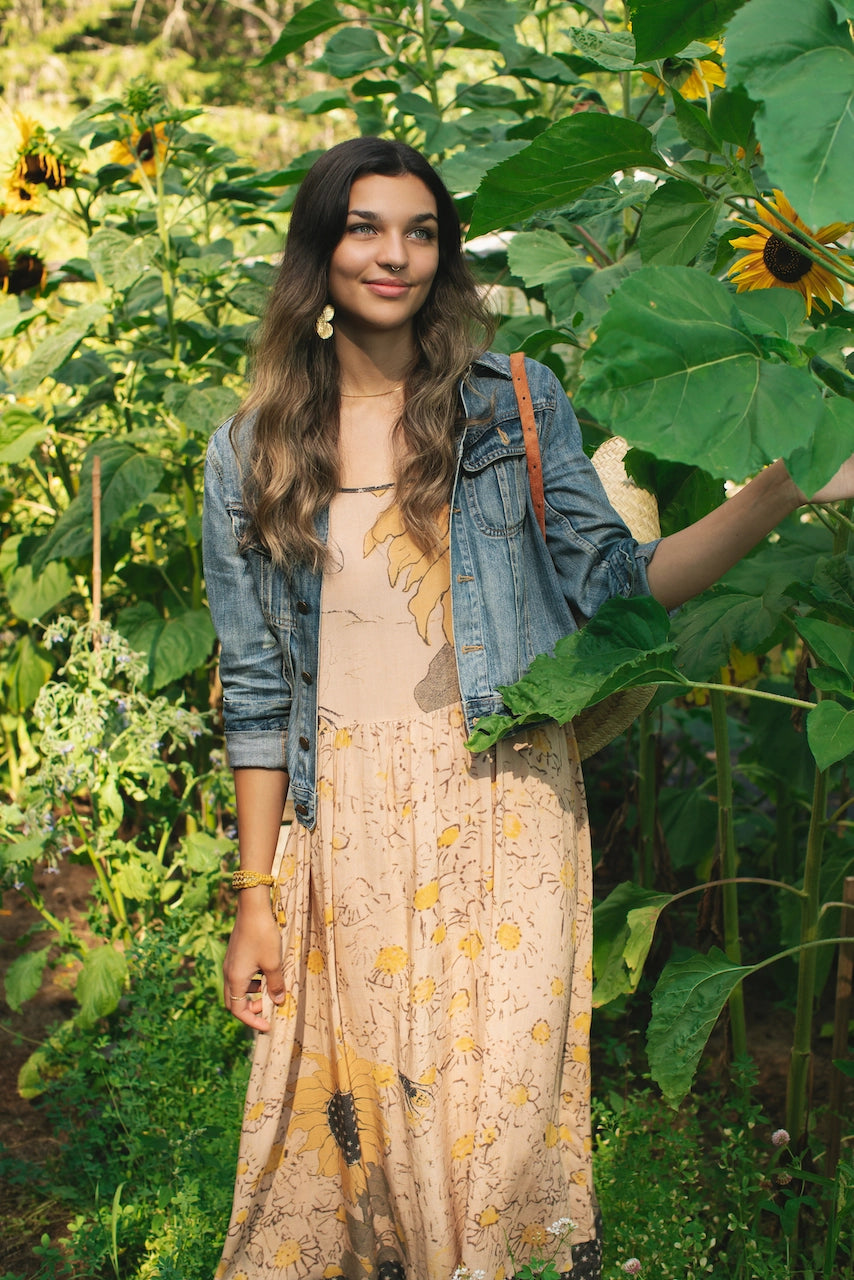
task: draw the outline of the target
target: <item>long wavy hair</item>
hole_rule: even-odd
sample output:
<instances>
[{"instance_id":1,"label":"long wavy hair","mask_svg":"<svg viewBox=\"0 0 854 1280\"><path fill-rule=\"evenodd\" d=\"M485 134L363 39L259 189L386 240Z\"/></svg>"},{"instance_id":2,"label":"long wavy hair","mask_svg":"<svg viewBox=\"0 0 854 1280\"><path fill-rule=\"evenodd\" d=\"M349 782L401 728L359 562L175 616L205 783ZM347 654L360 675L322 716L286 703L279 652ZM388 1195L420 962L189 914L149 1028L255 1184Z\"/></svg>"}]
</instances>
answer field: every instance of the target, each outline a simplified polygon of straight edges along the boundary
<instances>
[{"instance_id":1,"label":"long wavy hair","mask_svg":"<svg viewBox=\"0 0 854 1280\"><path fill-rule=\"evenodd\" d=\"M416 150L396 141L364 137L337 144L315 162L301 185L294 204L282 263L254 343L252 388L234 419L233 434L252 420L253 438L242 488L249 521L247 540L260 540L277 564L287 567L301 562L319 570L327 562L326 546L316 533L315 520L339 487L339 367L334 342L319 340L314 325L328 298L329 259L345 232L351 183L363 175L416 175L435 196L438 215L438 267L428 298L414 320L416 358L405 383L403 408L395 428L396 500L405 528L423 552L435 549L439 539L438 518L450 496L455 460L454 435L462 413L458 387L473 359L487 348L495 326L462 255L460 222L451 197L435 170Z\"/></svg>"}]
</instances>

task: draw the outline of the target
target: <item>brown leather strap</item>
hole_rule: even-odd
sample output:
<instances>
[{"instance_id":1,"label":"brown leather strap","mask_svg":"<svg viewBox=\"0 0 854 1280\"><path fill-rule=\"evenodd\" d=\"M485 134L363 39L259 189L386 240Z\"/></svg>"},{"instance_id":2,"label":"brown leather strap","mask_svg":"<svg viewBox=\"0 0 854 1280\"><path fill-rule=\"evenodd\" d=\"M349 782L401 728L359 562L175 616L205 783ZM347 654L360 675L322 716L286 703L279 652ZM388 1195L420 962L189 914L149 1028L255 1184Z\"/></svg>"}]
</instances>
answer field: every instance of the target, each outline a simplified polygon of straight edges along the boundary
<instances>
[{"instance_id":1,"label":"brown leather strap","mask_svg":"<svg viewBox=\"0 0 854 1280\"><path fill-rule=\"evenodd\" d=\"M540 531L545 539L545 508L541 457L529 386L525 366L525 358L523 352L517 352L510 355L510 365L523 432L532 500Z\"/></svg>"}]
</instances>

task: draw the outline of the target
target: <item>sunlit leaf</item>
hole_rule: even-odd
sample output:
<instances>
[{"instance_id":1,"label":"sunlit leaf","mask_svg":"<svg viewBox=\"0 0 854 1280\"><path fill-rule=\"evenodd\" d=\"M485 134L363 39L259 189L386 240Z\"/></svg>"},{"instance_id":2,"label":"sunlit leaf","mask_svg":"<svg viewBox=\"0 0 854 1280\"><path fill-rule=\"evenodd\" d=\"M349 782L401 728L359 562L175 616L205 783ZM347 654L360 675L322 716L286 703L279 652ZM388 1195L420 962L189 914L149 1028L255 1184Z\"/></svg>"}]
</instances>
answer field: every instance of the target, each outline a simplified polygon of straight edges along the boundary
<instances>
[{"instance_id":1,"label":"sunlit leaf","mask_svg":"<svg viewBox=\"0 0 854 1280\"><path fill-rule=\"evenodd\" d=\"M664 163L654 150L650 132L635 121L592 111L565 117L543 132L520 153L489 170L478 189L471 225L471 236L478 235L522 220L541 210L555 208L568 203L618 171L637 168L660 169Z\"/></svg>"},{"instance_id":2,"label":"sunlit leaf","mask_svg":"<svg viewBox=\"0 0 854 1280\"><path fill-rule=\"evenodd\" d=\"M651 1073L669 1105L677 1107L691 1087L702 1052L726 1001L739 982L752 971L750 967L733 964L719 949L713 948L708 955L696 954L687 960L668 963L662 973L652 995L652 1014L647 1031L647 1049Z\"/></svg>"},{"instance_id":3,"label":"sunlit leaf","mask_svg":"<svg viewBox=\"0 0 854 1280\"><path fill-rule=\"evenodd\" d=\"M14 715L20 715L32 706L42 687L50 679L54 669L47 652L37 644L31 635L25 634L15 643L5 663L4 682L5 709Z\"/></svg>"},{"instance_id":4,"label":"sunlit leaf","mask_svg":"<svg viewBox=\"0 0 854 1280\"><path fill-rule=\"evenodd\" d=\"M35 391L46 378L69 358L78 345L94 328L107 312L107 304L98 301L74 310L49 330L47 335L36 348L26 365L11 379L18 394L26 395Z\"/></svg>"},{"instance_id":5,"label":"sunlit leaf","mask_svg":"<svg viewBox=\"0 0 854 1280\"><path fill-rule=\"evenodd\" d=\"M714 475L740 480L782 455L786 457L809 442L827 419L820 392L806 370L761 358L761 341L750 333L726 286L699 271L678 266L641 268L620 286L584 360L584 385L578 396L602 423L634 444L667 459L699 465Z\"/></svg>"},{"instance_id":6,"label":"sunlit leaf","mask_svg":"<svg viewBox=\"0 0 854 1280\"><path fill-rule=\"evenodd\" d=\"M107 1015L115 1009L121 997L127 974L127 963L124 954L108 943L91 948L86 955L74 989L75 996L80 1006L80 1021L85 1025L92 1025L99 1018Z\"/></svg>"},{"instance_id":7,"label":"sunlit leaf","mask_svg":"<svg viewBox=\"0 0 854 1280\"><path fill-rule=\"evenodd\" d=\"M727 75L729 84L741 84L759 105L754 124L771 181L783 191L803 220L814 226L852 217L851 175L854 170L854 44L849 27L829 0L751 0L736 15L726 31Z\"/></svg>"},{"instance_id":8,"label":"sunlit leaf","mask_svg":"<svg viewBox=\"0 0 854 1280\"><path fill-rule=\"evenodd\" d=\"M261 66L284 59L327 31L344 22L346 18L331 0L317 0L306 6L297 6L292 16L269 51L260 61Z\"/></svg>"},{"instance_id":9,"label":"sunlit leaf","mask_svg":"<svg viewBox=\"0 0 854 1280\"><path fill-rule=\"evenodd\" d=\"M90 238L88 246L89 260L97 273L108 287L118 290L127 289L146 271L151 269L155 257L156 245L151 237L127 235L114 228L101 228Z\"/></svg>"},{"instance_id":10,"label":"sunlit leaf","mask_svg":"<svg viewBox=\"0 0 854 1280\"><path fill-rule=\"evenodd\" d=\"M672 899L672 895L651 891L626 881L612 891L605 900L594 908L594 937L593 952L596 983L593 993L593 1007L600 1007L621 995L634 991L640 979L659 915Z\"/></svg>"},{"instance_id":11,"label":"sunlit leaf","mask_svg":"<svg viewBox=\"0 0 854 1280\"><path fill-rule=\"evenodd\" d=\"M328 42L322 56L314 66L326 68L335 78L346 79L373 69L388 66L393 62L393 58L385 53L374 31L359 27L346 27L333 35Z\"/></svg>"},{"instance_id":12,"label":"sunlit leaf","mask_svg":"<svg viewBox=\"0 0 854 1280\"><path fill-rule=\"evenodd\" d=\"M501 737L526 724L549 718L564 724L586 707L595 704L612 693L656 683L687 683L673 666L674 643L668 640L669 620L666 610L651 597L617 598L607 601L583 629L559 640L552 655L543 654L536 658L523 678L511 686L498 689L511 715L495 715L480 719L466 746L473 751L485 750Z\"/></svg>"},{"instance_id":13,"label":"sunlit leaf","mask_svg":"<svg viewBox=\"0 0 854 1280\"><path fill-rule=\"evenodd\" d=\"M5 410L0 418L0 462L5 463L21 462L29 456L32 451L48 435L48 426L37 417L26 410L15 407L10 407Z\"/></svg>"},{"instance_id":14,"label":"sunlit leaf","mask_svg":"<svg viewBox=\"0 0 854 1280\"><path fill-rule=\"evenodd\" d=\"M31 565L23 565L12 573L6 581L6 594L13 615L21 621L31 622L48 614L70 594L73 588L73 579L66 565L58 560L46 565L40 573L35 575Z\"/></svg>"},{"instance_id":15,"label":"sunlit leaf","mask_svg":"<svg viewBox=\"0 0 854 1280\"><path fill-rule=\"evenodd\" d=\"M157 690L195 670L204 663L210 654L215 640L215 635L208 611L204 609L189 610L165 618L149 603L141 603L121 610L117 620L118 628L135 651L146 656L149 665L151 689Z\"/></svg>"},{"instance_id":16,"label":"sunlit leaf","mask_svg":"<svg viewBox=\"0 0 854 1280\"><path fill-rule=\"evenodd\" d=\"M691 678L699 681L716 680L719 669L727 665L731 649L735 646L743 653L765 652L793 599L772 589L765 594L753 595L719 587L713 592L705 593L702 599L687 603L674 621L673 633L678 645L677 663Z\"/></svg>"},{"instance_id":17,"label":"sunlit leaf","mask_svg":"<svg viewBox=\"0 0 854 1280\"><path fill-rule=\"evenodd\" d=\"M51 946L49 945L37 951L28 952L14 960L7 969L5 980L5 1000L14 1013L20 1012L21 1006L39 991Z\"/></svg>"},{"instance_id":18,"label":"sunlit leaf","mask_svg":"<svg viewBox=\"0 0 854 1280\"><path fill-rule=\"evenodd\" d=\"M810 617L795 617L794 624L796 629L819 660L834 669L848 676L852 686L854 686L854 633L850 628L837 626L820 618Z\"/></svg>"}]
</instances>

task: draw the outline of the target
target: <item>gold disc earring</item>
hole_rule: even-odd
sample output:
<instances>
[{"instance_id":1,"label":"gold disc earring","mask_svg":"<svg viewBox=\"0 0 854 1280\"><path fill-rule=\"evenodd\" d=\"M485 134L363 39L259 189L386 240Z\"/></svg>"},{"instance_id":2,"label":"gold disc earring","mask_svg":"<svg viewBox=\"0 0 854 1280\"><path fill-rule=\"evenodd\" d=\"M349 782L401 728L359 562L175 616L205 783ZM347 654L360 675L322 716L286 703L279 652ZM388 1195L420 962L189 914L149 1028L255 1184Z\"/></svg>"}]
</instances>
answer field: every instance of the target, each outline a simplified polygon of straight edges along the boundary
<instances>
[{"instance_id":1,"label":"gold disc earring","mask_svg":"<svg viewBox=\"0 0 854 1280\"><path fill-rule=\"evenodd\" d=\"M318 318L315 325L316 331L318 335L321 339L326 340L332 337L334 331L331 322L335 313L334 308L331 304L327 304L323 309Z\"/></svg>"}]
</instances>

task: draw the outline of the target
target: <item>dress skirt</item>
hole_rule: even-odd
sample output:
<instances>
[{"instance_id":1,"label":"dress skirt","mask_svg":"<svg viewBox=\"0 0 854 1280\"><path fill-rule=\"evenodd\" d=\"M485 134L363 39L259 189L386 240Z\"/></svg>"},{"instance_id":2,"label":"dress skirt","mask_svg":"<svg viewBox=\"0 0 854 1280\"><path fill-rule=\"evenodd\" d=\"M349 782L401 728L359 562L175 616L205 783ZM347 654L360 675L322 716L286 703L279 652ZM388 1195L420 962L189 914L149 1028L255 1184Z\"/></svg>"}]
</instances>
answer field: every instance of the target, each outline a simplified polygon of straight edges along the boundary
<instances>
[{"instance_id":1,"label":"dress skirt","mask_svg":"<svg viewBox=\"0 0 854 1280\"><path fill-rule=\"evenodd\" d=\"M264 1002L273 1029L257 1038L245 1112L232 1217L217 1280L449 1280L461 1265L492 1280L507 1280L532 1256L552 1256L562 1218L576 1225L555 1259L559 1271L595 1275L579 1258L598 1255L591 1163L589 1036L591 1013L591 858L581 770L572 733L555 725L539 726L480 755L468 754L459 703L398 721L319 725L319 817L314 830L292 825L279 865L274 905L282 931L286 996L280 1008Z\"/></svg>"}]
</instances>

